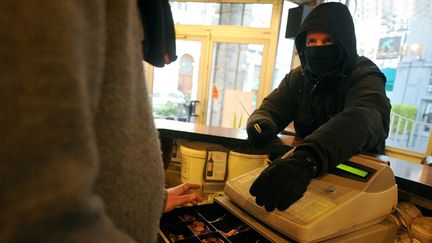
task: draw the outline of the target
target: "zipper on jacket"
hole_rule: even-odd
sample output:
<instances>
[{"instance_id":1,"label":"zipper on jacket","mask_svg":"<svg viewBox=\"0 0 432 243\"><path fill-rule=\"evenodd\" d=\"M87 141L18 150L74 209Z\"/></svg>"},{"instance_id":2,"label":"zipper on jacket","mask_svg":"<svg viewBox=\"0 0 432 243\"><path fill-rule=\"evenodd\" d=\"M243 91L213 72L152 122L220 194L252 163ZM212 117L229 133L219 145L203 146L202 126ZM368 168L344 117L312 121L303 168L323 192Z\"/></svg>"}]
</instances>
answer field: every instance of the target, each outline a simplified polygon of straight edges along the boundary
<instances>
[{"instance_id":1,"label":"zipper on jacket","mask_svg":"<svg viewBox=\"0 0 432 243\"><path fill-rule=\"evenodd\" d=\"M312 94L314 94L316 88L321 81L321 79L319 76L316 82L313 86L312 90L311 91Z\"/></svg>"}]
</instances>

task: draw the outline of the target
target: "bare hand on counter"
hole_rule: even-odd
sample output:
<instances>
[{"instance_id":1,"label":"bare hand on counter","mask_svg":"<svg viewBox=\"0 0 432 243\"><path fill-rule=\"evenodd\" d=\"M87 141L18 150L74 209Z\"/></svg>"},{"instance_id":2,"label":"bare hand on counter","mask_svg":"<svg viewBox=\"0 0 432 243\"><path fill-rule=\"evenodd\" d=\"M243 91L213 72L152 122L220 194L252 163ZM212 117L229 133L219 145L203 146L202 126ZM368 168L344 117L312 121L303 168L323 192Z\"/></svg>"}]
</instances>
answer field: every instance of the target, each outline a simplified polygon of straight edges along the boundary
<instances>
[{"instance_id":1,"label":"bare hand on counter","mask_svg":"<svg viewBox=\"0 0 432 243\"><path fill-rule=\"evenodd\" d=\"M184 183L175 187L169 188L167 190L167 202L165 206L164 212L168 212L174 209L175 207L180 206L191 203L191 204L195 204L202 201L202 198L197 194L191 191L198 188L202 187L198 184Z\"/></svg>"}]
</instances>

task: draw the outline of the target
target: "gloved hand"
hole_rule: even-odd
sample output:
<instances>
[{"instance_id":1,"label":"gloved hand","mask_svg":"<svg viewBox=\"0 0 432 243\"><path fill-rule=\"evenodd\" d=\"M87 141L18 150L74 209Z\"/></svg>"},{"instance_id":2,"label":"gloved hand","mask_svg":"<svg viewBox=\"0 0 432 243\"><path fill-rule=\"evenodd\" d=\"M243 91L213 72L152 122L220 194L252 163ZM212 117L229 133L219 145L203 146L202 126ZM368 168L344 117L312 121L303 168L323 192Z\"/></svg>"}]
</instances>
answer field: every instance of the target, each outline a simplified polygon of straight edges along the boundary
<instances>
[{"instance_id":1,"label":"gloved hand","mask_svg":"<svg viewBox=\"0 0 432 243\"><path fill-rule=\"evenodd\" d=\"M271 122L267 120L258 120L256 121L251 121L248 123L246 128L248 136L248 140L251 145L256 148L261 148L263 147L272 141L275 137L277 133L276 129L276 125ZM254 124L258 124L260 131L261 129L261 134L259 131Z\"/></svg>"},{"instance_id":2,"label":"gloved hand","mask_svg":"<svg viewBox=\"0 0 432 243\"><path fill-rule=\"evenodd\" d=\"M295 152L293 156L287 159L276 159L259 175L250 188L250 194L256 197L256 204L260 206L264 206L267 211L272 211L276 208L282 211L288 208L292 204L301 198L306 190L312 178L318 175L320 167L315 154L305 150Z\"/></svg>"}]
</instances>

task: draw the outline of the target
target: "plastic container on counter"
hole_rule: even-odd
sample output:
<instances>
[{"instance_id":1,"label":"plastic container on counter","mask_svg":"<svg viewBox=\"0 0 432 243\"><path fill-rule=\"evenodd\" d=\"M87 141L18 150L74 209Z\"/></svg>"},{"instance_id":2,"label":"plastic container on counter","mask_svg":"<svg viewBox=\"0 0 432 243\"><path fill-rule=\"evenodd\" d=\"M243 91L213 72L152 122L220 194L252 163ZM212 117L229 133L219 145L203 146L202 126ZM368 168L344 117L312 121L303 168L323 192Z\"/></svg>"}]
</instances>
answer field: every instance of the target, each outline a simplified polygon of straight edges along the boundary
<instances>
[{"instance_id":1,"label":"plastic container on counter","mask_svg":"<svg viewBox=\"0 0 432 243\"><path fill-rule=\"evenodd\" d=\"M228 175L227 180L229 180L236 177L253 170L257 168L264 167L269 157L265 154L252 154L247 151L236 151L234 150L229 152L228 167Z\"/></svg>"},{"instance_id":2,"label":"plastic container on counter","mask_svg":"<svg viewBox=\"0 0 432 243\"><path fill-rule=\"evenodd\" d=\"M185 142L180 145L181 161L181 182L186 182L199 184L203 184L203 172L205 164L206 152L208 148L224 148L220 145L214 144L201 142L197 142Z\"/></svg>"}]
</instances>

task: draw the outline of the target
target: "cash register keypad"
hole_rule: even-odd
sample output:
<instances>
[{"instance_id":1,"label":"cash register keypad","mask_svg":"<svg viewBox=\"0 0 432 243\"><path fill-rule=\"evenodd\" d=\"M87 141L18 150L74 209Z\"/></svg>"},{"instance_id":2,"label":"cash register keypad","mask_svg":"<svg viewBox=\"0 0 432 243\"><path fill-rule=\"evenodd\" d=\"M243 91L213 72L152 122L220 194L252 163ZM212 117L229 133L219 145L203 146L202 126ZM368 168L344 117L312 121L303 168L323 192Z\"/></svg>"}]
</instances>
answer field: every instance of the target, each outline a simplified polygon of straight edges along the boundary
<instances>
[{"instance_id":1,"label":"cash register keypad","mask_svg":"<svg viewBox=\"0 0 432 243\"><path fill-rule=\"evenodd\" d=\"M328 199L318 194L313 192L307 191L301 199L292 205L286 210L282 212L280 211L276 211L277 213L285 216L299 223L306 224L310 222L321 215L327 212L331 209L337 205Z\"/></svg>"},{"instance_id":2,"label":"cash register keypad","mask_svg":"<svg viewBox=\"0 0 432 243\"><path fill-rule=\"evenodd\" d=\"M316 218L332 209L336 204L329 199L323 196L321 196L319 192L314 192L314 190L308 190L300 200L290 206L287 210L283 211L274 210L278 214L282 216L290 219L298 223L305 224L309 223ZM249 194L249 190L252 183L262 170L256 169L232 182L234 187L250 201L255 203L255 198Z\"/></svg>"}]
</instances>

